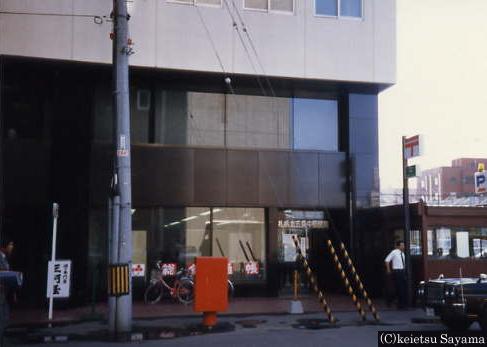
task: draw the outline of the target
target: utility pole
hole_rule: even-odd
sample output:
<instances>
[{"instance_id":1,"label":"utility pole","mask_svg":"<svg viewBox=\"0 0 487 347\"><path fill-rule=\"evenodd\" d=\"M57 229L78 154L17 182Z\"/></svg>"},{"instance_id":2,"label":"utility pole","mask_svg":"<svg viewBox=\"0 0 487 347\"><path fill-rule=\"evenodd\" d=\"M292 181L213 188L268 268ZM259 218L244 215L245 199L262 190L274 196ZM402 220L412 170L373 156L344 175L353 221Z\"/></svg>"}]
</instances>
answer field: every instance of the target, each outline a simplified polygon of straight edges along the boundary
<instances>
[{"instance_id":1,"label":"utility pole","mask_svg":"<svg viewBox=\"0 0 487 347\"><path fill-rule=\"evenodd\" d=\"M112 184L112 197L110 223L111 227L109 261L111 265L118 264L127 265L131 269L132 247L131 187L130 122L129 93L129 71L128 58L131 52L128 35L128 16L126 4L126 0L113 0L113 84L114 156ZM128 294L113 297L109 299L109 328L111 333L117 334L130 332L132 323L132 308L131 275L129 270L126 280L129 284Z\"/></svg>"},{"instance_id":2,"label":"utility pole","mask_svg":"<svg viewBox=\"0 0 487 347\"><path fill-rule=\"evenodd\" d=\"M408 179L407 170L408 162L406 154L406 138L404 135L402 138L402 164L403 174L403 201L404 223L405 264L407 285L407 304L410 308L412 301L412 276L411 265L410 242L410 222L409 199Z\"/></svg>"}]
</instances>

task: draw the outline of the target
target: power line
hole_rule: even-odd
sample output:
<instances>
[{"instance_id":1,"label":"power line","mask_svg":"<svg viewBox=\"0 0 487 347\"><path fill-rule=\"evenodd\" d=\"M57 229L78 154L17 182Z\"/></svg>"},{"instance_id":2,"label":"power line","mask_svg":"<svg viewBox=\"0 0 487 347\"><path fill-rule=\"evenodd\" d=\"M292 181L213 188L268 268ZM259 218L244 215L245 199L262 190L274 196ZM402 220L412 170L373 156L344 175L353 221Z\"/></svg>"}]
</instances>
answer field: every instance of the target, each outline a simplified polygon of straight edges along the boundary
<instances>
[{"instance_id":1,"label":"power line","mask_svg":"<svg viewBox=\"0 0 487 347\"><path fill-rule=\"evenodd\" d=\"M255 45L248 29L244 21L239 9L232 0L232 4L236 12L240 22L240 24L242 27L242 31L245 33L250 44L250 46L256 58L258 64L260 68L261 69L265 79L271 92L271 95L275 97L277 95L276 94L268 76L264 68Z\"/></svg>"},{"instance_id":2,"label":"power line","mask_svg":"<svg viewBox=\"0 0 487 347\"><path fill-rule=\"evenodd\" d=\"M232 21L233 28L236 30L237 34L246 54L253 71L254 71L257 82L264 96L268 96L262 83L260 78L259 73L255 66L248 48L238 27L237 21L236 20L230 9L230 7L228 3L228 0L223 0L225 1L225 5L224 6L226 9Z\"/></svg>"},{"instance_id":3,"label":"power line","mask_svg":"<svg viewBox=\"0 0 487 347\"><path fill-rule=\"evenodd\" d=\"M103 24L104 21L110 22L114 21L110 17L106 15L84 14L68 14L58 13L36 12L37 13L29 12L6 11L5 11L0 11L0 16L1 14L8 15L16 15L39 16L59 17L80 18L92 18L95 24Z\"/></svg>"},{"instance_id":4,"label":"power line","mask_svg":"<svg viewBox=\"0 0 487 347\"><path fill-rule=\"evenodd\" d=\"M199 6L195 6L200 19L204 27L206 33L210 42L215 55L223 72L226 73L222 60L216 48L215 42L212 38L211 34L207 25L204 19L200 9Z\"/></svg>"}]
</instances>

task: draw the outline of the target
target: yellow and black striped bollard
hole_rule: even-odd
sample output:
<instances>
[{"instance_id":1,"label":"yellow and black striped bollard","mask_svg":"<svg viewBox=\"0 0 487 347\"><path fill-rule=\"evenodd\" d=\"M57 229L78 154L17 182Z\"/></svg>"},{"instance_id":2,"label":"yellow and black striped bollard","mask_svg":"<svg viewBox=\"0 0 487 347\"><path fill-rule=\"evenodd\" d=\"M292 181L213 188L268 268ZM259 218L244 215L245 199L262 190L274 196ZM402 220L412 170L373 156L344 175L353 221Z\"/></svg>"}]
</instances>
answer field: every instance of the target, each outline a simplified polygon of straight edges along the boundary
<instances>
[{"instance_id":1,"label":"yellow and black striped bollard","mask_svg":"<svg viewBox=\"0 0 487 347\"><path fill-rule=\"evenodd\" d=\"M327 315L330 323L335 324L337 319L334 317L322 291L318 288L317 281L309 266L308 262L302 254L296 237L293 235L293 240L295 245L298 258L302 261L306 274L313 289L317 294L321 306Z\"/></svg>"},{"instance_id":2,"label":"yellow and black striped bollard","mask_svg":"<svg viewBox=\"0 0 487 347\"><path fill-rule=\"evenodd\" d=\"M366 320L366 315L364 311L360 302L355 294L354 295L353 289L347 277L339 260L334 247L331 240L327 240L327 244L329 249L329 251L332 256L338 272L339 272L342 279L344 283L347 293L350 295L359 315L361 316L362 320Z\"/></svg>"},{"instance_id":3,"label":"yellow and black striped bollard","mask_svg":"<svg viewBox=\"0 0 487 347\"><path fill-rule=\"evenodd\" d=\"M350 270L352 277L357 285L361 293L363 298L366 302L375 320L378 321L380 320L378 313L369 297L367 292L361 281L359 276L347 251L343 242L340 242L340 248L342 255L345 259Z\"/></svg>"}]
</instances>

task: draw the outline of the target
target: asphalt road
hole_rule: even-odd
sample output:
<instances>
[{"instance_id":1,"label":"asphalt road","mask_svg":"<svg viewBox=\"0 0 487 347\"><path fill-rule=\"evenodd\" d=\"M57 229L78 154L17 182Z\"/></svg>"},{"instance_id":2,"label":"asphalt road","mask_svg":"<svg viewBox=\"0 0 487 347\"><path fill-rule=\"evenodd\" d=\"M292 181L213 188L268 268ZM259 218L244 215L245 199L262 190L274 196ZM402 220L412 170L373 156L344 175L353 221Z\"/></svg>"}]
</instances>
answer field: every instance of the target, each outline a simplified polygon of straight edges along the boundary
<instances>
[{"instance_id":1,"label":"asphalt road","mask_svg":"<svg viewBox=\"0 0 487 347\"><path fill-rule=\"evenodd\" d=\"M42 343L42 346L51 346L55 347L64 346L126 346L130 345L153 346L243 346L247 347L256 346L275 346L279 347L290 346L336 346L340 347L353 346L378 346L378 331L383 330L403 331L408 330L421 331L444 330L440 323L431 322L418 324L410 322L412 318L426 318L422 310L413 311L386 311L381 313L381 324L362 324L357 315L352 312L335 313L339 321L336 327L330 327L322 314L237 317L226 317L219 320L225 325L234 329L230 331L181 337L174 337L174 329L180 329L198 323L198 319L193 318L161 319L134 322L137 329L151 332L152 340L145 340L131 343L123 342L110 342L103 338L106 327L100 322L86 323L50 329L42 329L28 333L39 337L44 335L67 336L68 342ZM5 346L34 346L26 341L26 332L9 337L6 342ZM474 323L470 330L479 330L478 324ZM245 323L251 323L246 328Z\"/></svg>"}]
</instances>

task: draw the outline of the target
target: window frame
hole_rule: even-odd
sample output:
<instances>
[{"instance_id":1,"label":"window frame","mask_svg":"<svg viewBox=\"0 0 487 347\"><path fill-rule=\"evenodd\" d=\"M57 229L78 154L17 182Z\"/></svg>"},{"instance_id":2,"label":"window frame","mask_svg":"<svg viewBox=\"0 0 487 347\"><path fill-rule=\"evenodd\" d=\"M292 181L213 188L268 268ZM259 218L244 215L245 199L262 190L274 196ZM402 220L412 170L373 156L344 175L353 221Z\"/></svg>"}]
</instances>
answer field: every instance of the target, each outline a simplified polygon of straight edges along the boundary
<instances>
[{"instance_id":1,"label":"window frame","mask_svg":"<svg viewBox=\"0 0 487 347\"><path fill-rule=\"evenodd\" d=\"M264 13L271 13L287 15L293 15L295 14L296 6L296 0L291 0L292 2L292 11L288 11L272 10L271 7L271 1L273 0L267 0L267 9L263 9L251 8L245 6L245 0L242 0L242 8L247 11L252 11Z\"/></svg>"},{"instance_id":2,"label":"window frame","mask_svg":"<svg viewBox=\"0 0 487 347\"><path fill-rule=\"evenodd\" d=\"M201 0L191 0L191 2L186 1L182 0L166 0L167 3L180 4L180 5L195 6L205 7L216 8L222 8L223 6L223 0L219 0L220 2L220 4L219 5L207 4L199 2Z\"/></svg>"},{"instance_id":3,"label":"window frame","mask_svg":"<svg viewBox=\"0 0 487 347\"><path fill-rule=\"evenodd\" d=\"M361 8L361 10L360 17L348 16L341 15L341 0L334 0L337 4L337 15L333 15L319 14L317 12L317 7L316 5L318 0L314 0L314 16L320 18L342 19L352 20L359 21L363 21L364 19L364 0L360 0Z\"/></svg>"}]
</instances>

